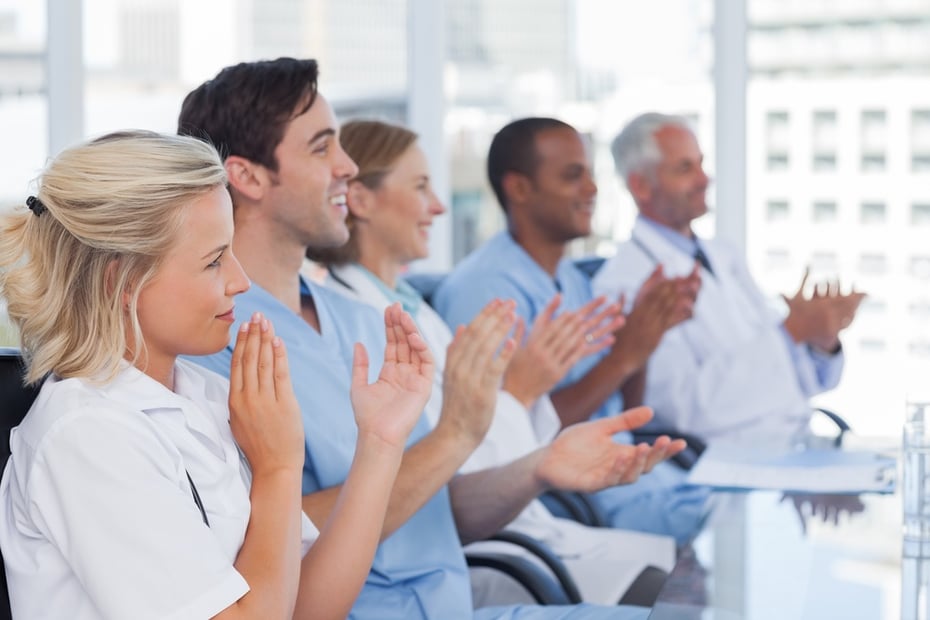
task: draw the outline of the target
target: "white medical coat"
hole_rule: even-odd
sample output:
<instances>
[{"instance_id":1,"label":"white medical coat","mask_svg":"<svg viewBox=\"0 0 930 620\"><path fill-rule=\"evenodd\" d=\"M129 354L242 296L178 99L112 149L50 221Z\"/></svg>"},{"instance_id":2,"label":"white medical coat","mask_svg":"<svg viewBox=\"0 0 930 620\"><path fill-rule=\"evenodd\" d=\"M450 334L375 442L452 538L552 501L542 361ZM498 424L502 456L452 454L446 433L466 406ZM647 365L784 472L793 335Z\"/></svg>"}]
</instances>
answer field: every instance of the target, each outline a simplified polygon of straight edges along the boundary
<instances>
[{"instance_id":1,"label":"white medical coat","mask_svg":"<svg viewBox=\"0 0 930 620\"><path fill-rule=\"evenodd\" d=\"M733 440L745 437L790 437L801 430L810 417L809 397L838 385L844 356L818 354L805 344L790 344L781 326L783 318L761 293L749 273L746 263L732 248L716 240L700 241L714 273L702 268L702 281L692 318L669 330L648 362L645 403L655 409L655 426L678 429L711 440ZM630 301L659 262L667 276L684 276L693 269L694 259L664 237L640 215L629 240L619 245L615 256L607 260L592 280L595 293L614 298L623 292Z\"/></svg>"},{"instance_id":2,"label":"white medical coat","mask_svg":"<svg viewBox=\"0 0 930 620\"><path fill-rule=\"evenodd\" d=\"M98 386L81 379L48 379L22 424L13 430L10 441L12 455L0 483L0 536L14 617L83 620L110 618L197 620L212 617L242 597L250 588L233 564L243 542L250 515L250 471L231 434L227 404L228 382L216 374L180 359L175 365L175 393L128 364L109 384ZM303 519L304 551L318 534L306 515ZM194 500L187 473L195 483L209 522L208 528Z\"/></svg>"}]
</instances>

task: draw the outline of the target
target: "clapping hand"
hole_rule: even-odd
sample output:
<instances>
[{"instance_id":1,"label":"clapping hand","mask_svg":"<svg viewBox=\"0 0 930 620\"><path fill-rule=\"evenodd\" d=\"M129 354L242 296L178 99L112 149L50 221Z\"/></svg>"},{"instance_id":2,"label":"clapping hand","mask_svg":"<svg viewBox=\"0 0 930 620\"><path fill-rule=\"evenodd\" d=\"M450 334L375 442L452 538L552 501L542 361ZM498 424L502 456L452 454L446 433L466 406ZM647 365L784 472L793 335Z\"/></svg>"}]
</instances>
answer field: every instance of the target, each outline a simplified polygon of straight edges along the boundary
<instances>
[{"instance_id":1,"label":"clapping hand","mask_svg":"<svg viewBox=\"0 0 930 620\"><path fill-rule=\"evenodd\" d=\"M658 345L667 330L692 316L696 296L700 286L700 277L697 264L688 276L677 278L666 278L661 265L656 268L639 289L631 312L626 318L626 324L617 332L615 345L612 354L625 359L632 368L641 368Z\"/></svg>"},{"instance_id":2,"label":"clapping hand","mask_svg":"<svg viewBox=\"0 0 930 620\"><path fill-rule=\"evenodd\" d=\"M255 313L249 322L243 323L238 331L231 360L229 401L231 431L249 462L253 475L284 469L302 468L304 457L304 437L301 414L291 383L285 345L275 334L271 323L259 313Z\"/></svg>"},{"instance_id":3,"label":"clapping hand","mask_svg":"<svg viewBox=\"0 0 930 620\"><path fill-rule=\"evenodd\" d=\"M429 397L433 380L434 366L433 357L410 315L403 311L398 303L386 308L384 318L387 343L384 355L384 362L378 378L374 383L368 384L369 361L367 352L361 344L355 344L350 395L360 435L369 434L379 439L389 446L403 449L407 438L417 422Z\"/></svg>"},{"instance_id":4,"label":"clapping hand","mask_svg":"<svg viewBox=\"0 0 930 620\"><path fill-rule=\"evenodd\" d=\"M600 297L574 311L567 311L555 316L563 297L557 293L534 321L524 340L525 327L522 319L518 319L514 337L518 346L504 376L503 389L508 392L528 407L539 397L549 392L581 358L596 353L613 344L613 332L623 325L624 319L620 304L605 304L605 298Z\"/></svg>"},{"instance_id":5,"label":"clapping hand","mask_svg":"<svg viewBox=\"0 0 930 620\"><path fill-rule=\"evenodd\" d=\"M508 337L515 324L514 301L493 300L466 326L458 326L452 343L448 346L443 379L443 406L438 425L452 429L453 437L468 438L475 447L484 437L492 421L502 376L510 361L516 347L514 339Z\"/></svg>"},{"instance_id":6,"label":"clapping hand","mask_svg":"<svg viewBox=\"0 0 930 620\"><path fill-rule=\"evenodd\" d=\"M789 311L784 323L785 328L795 342L806 342L826 352L835 351L839 345L839 333L850 325L865 294L854 289L847 293L842 293L839 280L820 283L815 286L811 296L805 293L809 276L809 267L805 272L797 292L791 297L783 296Z\"/></svg>"},{"instance_id":7,"label":"clapping hand","mask_svg":"<svg viewBox=\"0 0 930 620\"><path fill-rule=\"evenodd\" d=\"M637 407L617 415L568 426L544 450L536 469L536 476L545 487L584 492L593 492L610 486L633 483L643 474L649 472L658 463L682 451L687 445L682 439L672 440L666 436L659 437L652 446L644 443L633 445L615 443L613 437L616 433L641 427L652 418L652 411L647 407Z\"/></svg>"}]
</instances>

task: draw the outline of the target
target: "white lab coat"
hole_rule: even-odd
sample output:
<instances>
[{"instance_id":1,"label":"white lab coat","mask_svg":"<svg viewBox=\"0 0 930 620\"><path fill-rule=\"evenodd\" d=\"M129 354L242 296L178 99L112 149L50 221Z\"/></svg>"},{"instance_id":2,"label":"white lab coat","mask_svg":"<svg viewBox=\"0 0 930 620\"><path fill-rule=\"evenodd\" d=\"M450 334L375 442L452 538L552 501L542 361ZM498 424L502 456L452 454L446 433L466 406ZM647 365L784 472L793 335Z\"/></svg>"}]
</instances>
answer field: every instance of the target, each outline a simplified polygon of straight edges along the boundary
<instances>
[{"instance_id":1,"label":"white lab coat","mask_svg":"<svg viewBox=\"0 0 930 620\"><path fill-rule=\"evenodd\" d=\"M561 557L576 580L586 603L615 604L638 574L649 564L670 571L674 563L675 543L670 537L611 529L592 528L564 519L554 517L539 500L534 500L506 527L531 536L547 544ZM551 442L560 427L559 419L548 397L543 397L528 411L508 393L501 389L491 426L483 441L462 467L460 474L505 464L521 457ZM414 318L436 361L434 385L425 413L431 425L437 425L442 407L442 376L445 365L445 352L452 339L452 332L435 311L424 302ZM393 301L355 264L331 268L336 277L327 277L325 285L383 311ZM515 548L505 543L475 543L514 554ZM476 600L476 605L489 602Z\"/></svg>"},{"instance_id":2,"label":"white lab coat","mask_svg":"<svg viewBox=\"0 0 930 620\"><path fill-rule=\"evenodd\" d=\"M783 317L769 304L752 279L744 260L724 243L714 240L700 241L715 274L702 270L702 282L692 318L669 330L648 362L645 402L655 410L654 426L678 429L711 440L734 440L746 437L790 437L805 425L810 415L809 397L836 386L843 366L843 353L831 356L817 354L806 345L790 344L782 328ZM639 216L629 240L619 245L616 255L606 261L593 280L594 293L614 298L623 292L630 301L659 262L668 276L684 276L693 269L694 259L666 239Z\"/></svg>"},{"instance_id":3,"label":"white lab coat","mask_svg":"<svg viewBox=\"0 0 930 620\"><path fill-rule=\"evenodd\" d=\"M82 379L49 377L22 424L13 430L10 442L12 455L0 485L0 537L15 617L87 619L196 619L212 617L242 597L250 588L234 565L249 523L251 473L229 430L228 381L188 361L178 360L175 367L175 393L128 364L111 382L98 386ZM303 515L304 551L317 535L316 527ZM194 481L209 522L208 528L194 498L188 476Z\"/></svg>"}]
</instances>

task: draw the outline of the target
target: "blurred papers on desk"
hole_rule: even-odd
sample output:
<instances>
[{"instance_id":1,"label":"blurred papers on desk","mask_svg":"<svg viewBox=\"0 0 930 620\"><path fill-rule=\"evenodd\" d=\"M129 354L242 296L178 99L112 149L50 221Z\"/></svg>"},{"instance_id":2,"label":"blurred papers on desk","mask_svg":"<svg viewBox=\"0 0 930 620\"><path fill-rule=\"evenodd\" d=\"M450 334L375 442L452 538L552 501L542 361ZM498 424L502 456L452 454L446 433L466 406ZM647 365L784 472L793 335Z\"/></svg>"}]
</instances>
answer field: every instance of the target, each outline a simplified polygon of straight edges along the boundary
<instances>
[{"instance_id":1,"label":"blurred papers on desk","mask_svg":"<svg viewBox=\"0 0 930 620\"><path fill-rule=\"evenodd\" d=\"M896 460L873 452L826 449L811 449L773 453L729 446L709 446L689 474L688 480L690 484L707 486L720 490L746 490L763 489L802 493L893 493L895 485Z\"/></svg>"}]
</instances>

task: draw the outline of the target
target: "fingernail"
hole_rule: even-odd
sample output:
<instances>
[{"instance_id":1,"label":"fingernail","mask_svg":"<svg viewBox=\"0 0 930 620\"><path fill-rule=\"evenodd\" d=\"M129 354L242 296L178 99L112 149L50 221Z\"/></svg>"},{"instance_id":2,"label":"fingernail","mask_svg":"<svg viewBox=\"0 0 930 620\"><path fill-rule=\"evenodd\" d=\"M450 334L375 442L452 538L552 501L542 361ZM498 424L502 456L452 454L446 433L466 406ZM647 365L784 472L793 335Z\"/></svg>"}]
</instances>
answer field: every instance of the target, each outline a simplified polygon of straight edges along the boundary
<instances>
[{"instance_id":1,"label":"fingernail","mask_svg":"<svg viewBox=\"0 0 930 620\"><path fill-rule=\"evenodd\" d=\"M252 319L251 318L252 323L259 324L262 319L262 314L259 312L257 312L253 314Z\"/></svg>"},{"instance_id":2,"label":"fingernail","mask_svg":"<svg viewBox=\"0 0 930 620\"><path fill-rule=\"evenodd\" d=\"M240 332L245 333L249 331L249 325L251 325L247 322L243 322L240 326Z\"/></svg>"},{"instance_id":3,"label":"fingernail","mask_svg":"<svg viewBox=\"0 0 930 620\"><path fill-rule=\"evenodd\" d=\"M266 319L262 319L261 324L261 328L263 332L267 332L269 330L270 326L269 321Z\"/></svg>"}]
</instances>

